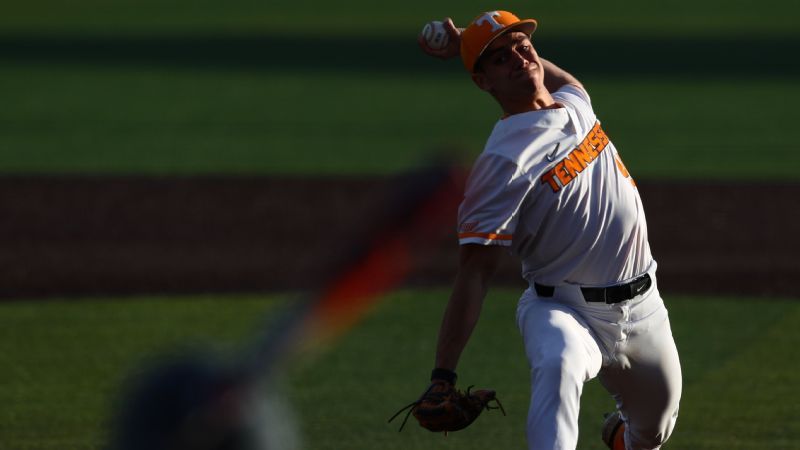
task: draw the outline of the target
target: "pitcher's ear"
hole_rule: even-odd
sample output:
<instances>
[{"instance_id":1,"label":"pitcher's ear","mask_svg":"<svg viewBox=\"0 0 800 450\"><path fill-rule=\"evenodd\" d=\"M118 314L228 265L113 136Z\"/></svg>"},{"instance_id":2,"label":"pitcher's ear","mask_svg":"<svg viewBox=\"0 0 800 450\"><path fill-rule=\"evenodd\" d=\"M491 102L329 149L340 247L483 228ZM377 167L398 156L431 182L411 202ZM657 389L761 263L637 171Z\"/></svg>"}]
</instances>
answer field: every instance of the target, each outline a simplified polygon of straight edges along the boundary
<instances>
[{"instance_id":1,"label":"pitcher's ear","mask_svg":"<svg viewBox=\"0 0 800 450\"><path fill-rule=\"evenodd\" d=\"M471 77L473 81L479 89L489 92L491 88L491 84L490 84L488 79L484 73L480 71L478 71L471 74Z\"/></svg>"}]
</instances>

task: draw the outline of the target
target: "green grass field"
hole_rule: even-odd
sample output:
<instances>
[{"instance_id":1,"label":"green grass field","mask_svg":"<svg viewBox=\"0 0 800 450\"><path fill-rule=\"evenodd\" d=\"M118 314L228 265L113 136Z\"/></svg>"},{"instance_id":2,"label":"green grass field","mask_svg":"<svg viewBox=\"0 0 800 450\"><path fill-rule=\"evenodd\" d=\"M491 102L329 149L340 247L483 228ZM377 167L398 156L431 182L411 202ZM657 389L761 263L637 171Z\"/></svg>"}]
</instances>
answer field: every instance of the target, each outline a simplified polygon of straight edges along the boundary
<instances>
[{"instance_id":1,"label":"green grass field","mask_svg":"<svg viewBox=\"0 0 800 450\"><path fill-rule=\"evenodd\" d=\"M269 4L241 0L222 4L203 0L184 8L152 1L84 2L81 9L50 0L12 4L0 19L0 98L0 173L135 173L154 174L243 173L251 174L390 173L416 165L439 148L455 149L457 157L470 162L481 149L500 112L490 97L475 88L457 62L432 61L416 49L415 36L423 22L449 13L463 24L484 7L480 2L407 2L396 11L363 0L339 5L307 0L276 8ZM795 82L800 66L790 55L800 50L795 24L796 4L785 0L762 1L757 8L749 1L660 2L646 7L619 0L531 6L528 2L509 2L506 8L541 19L536 38L540 53L574 72L590 89L598 113L635 176L642 178L699 178L798 179L800 165L792 130L800 91Z\"/></svg>"},{"instance_id":2,"label":"green grass field","mask_svg":"<svg viewBox=\"0 0 800 450\"><path fill-rule=\"evenodd\" d=\"M189 343L206 343L221 351L240 345L252 332L262 316L285 300L260 296L176 298L96 299L42 302L13 302L0 304L0 352L4 369L0 375L0 449L100 449L106 428L105 424L118 384L143 358ZM402 434L385 421L395 410L417 396L425 386L446 290L397 292L384 299L366 319L333 346L291 366L288 395L301 422L307 449L421 449L524 448L524 421L529 393L527 368L513 318L517 292L497 290L490 293L482 319L459 367L462 383L496 387L509 416L488 413L468 429L445 438L429 433L412 422ZM684 376L682 414L668 449L792 449L800 446L800 424L794 419L800 412L795 393L800 379L800 362L790 356L800 343L800 303L793 300L774 300L680 297L667 297L674 333L681 354ZM614 405L595 380L587 385L582 404L580 449L602 449L597 430L603 413Z\"/></svg>"},{"instance_id":3,"label":"green grass field","mask_svg":"<svg viewBox=\"0 0 800 450\"><path fill-rule=\"evenodd\" d=\"M216 30L234 33L246 31L293 33L321 30L330 33L394 34L410 30L417 31L426 20L449 15L463 23L492 5L476 0L428 2L421 0L410 0L390 8L379 3L362 0L334 3L311 0L304 0L278 5L250 0L234 0L224 3L205 0L166 3L153 0L117 0L111 3L98 0L83 0L76 6L53 0L43 0L36 2L19 2L8 5L0 19L0 29L16 32L109 33L179 33ZM611 0L601 3L586 1L535 4L521 0L510 0L502 3L502 8L538 18L546 23L556 23L561 33L591 35L601 32L660 34L672 36L679 34L719 34L723 33L772 34L796 33L797 4L789 0L764 0L756 4L748 0L704 0L697 2L673 0L639 4L624 0Z\"/></svg>"},{"instance_id":4,"label":"green grass field","mask_svg":"<svg viewBox=\"0 0 800 450\"><path fill-rule=\"evenodd\" d=\"M17 80L15 89L3 97L16 108L0 110L0 172L137 173L169 174L174 173L387 173L409 168L440 148L456 148L467 163L479 153L500 112L488 96L475 89L466 77L412 77L381 74L365 78L346 73L332 73L321 81L313 75L253 74L225 71L160 71L61 67L52 69L5 69L0 78ZM793 178L800 175L800 156L789 136L794 121L793 104L784 98L800 98L800 87L790 80L753 85L749 80L701 81L638 80L601 78L584 80L593 95L596 110L637 178ZM312 98L319 112L313 114L300 98ZM770 114L751 114L769 103Z\"/></svg>"}]
</instances>

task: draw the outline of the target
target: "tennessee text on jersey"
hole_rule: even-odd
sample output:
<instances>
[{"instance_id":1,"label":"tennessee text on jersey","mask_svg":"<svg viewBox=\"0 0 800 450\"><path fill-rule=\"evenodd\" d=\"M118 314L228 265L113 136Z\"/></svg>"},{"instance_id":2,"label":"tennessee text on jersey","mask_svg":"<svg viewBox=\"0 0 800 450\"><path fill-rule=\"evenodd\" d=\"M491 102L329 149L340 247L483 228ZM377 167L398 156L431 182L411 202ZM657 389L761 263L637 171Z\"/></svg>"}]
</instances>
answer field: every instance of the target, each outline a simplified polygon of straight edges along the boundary
<instances>
[{"instance_id":1,"label":"tennessee text on jersey","mask_svg":"<svg viewBox=\"0 0 800 450\"><path fill-rule=\"evenodd\" d=\"M581 143L566 156L559 161L555 166L541 176L541 184L548 184L552 188L553 192L557 192L568 184L596 159L609 143L609 139L601 127L599 122L596 122L594 126Z\"/></svg>"}]
</instances>

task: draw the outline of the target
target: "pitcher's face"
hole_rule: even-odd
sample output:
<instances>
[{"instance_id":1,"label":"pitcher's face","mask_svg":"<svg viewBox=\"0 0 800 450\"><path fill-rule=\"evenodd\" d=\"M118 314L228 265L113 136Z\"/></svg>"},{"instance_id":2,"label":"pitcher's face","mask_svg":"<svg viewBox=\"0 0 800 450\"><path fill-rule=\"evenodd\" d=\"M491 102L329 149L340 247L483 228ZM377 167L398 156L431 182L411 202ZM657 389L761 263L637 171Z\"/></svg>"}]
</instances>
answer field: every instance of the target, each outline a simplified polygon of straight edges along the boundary
<instances>
[{"instance_id":1,"label":"pitcher's face","mask_svg":"<svg viewBox=\"0 0 800 450\"><path fill-rule=\"evenodd\" d=\"M537 89L537 84L543 86L544 70L540 60L528 36L521 32L510 32L495 39L483 53L479 60L477 69L472 78L480 88L491 93L496 96L522 95L533 92Z\"/></svg>"}]
</instances>

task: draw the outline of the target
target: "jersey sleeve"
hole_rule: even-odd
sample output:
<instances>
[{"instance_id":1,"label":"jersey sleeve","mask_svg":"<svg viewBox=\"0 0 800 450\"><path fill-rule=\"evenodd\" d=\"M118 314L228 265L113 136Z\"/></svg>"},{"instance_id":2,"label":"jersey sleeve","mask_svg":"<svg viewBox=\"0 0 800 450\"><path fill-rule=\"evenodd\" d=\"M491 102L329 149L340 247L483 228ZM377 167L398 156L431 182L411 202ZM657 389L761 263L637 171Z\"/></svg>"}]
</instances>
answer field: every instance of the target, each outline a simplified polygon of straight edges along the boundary
<instances>
[{"instance_id":1,"label":"jersey sleeve","mask_svg":"<svg viewBox=\"0 0 800 450\"><path fill-rule=\"evenodd\" d=\"M553 99L557 102L564 104L578 127L577 132L582 135L588 132L597 120L591 104L591 100L588 93L582 88L572 84L568 84L563 86L557 91L552 94Z\"/></svg>"},{"instance_id":2,"label":"jersey sleeve","mask_svg":"<svg viewBox=\"0 0 800 450\"><path fill-rule=\"evenodd\" d=\"M563 100L569 101L577 106L585 106L591 108L591 98L586 90L574 84L566 84L553 94Z\"/></svg>"},{"instance_id":3,"label":"jersey sleeve","mask_svg":"<svg viewBox=\"0 0 800 450\"><path fill-rule=\"evenodd\" d=\"M474 244L510 246L519 217L521 206L532 186L527 177L523 175L516 164L507 158L493 154L483 154L476 162L467 181L464 198L459 208L458 217L458 234L459 244Z\"/></svg>"}]
</instances>

